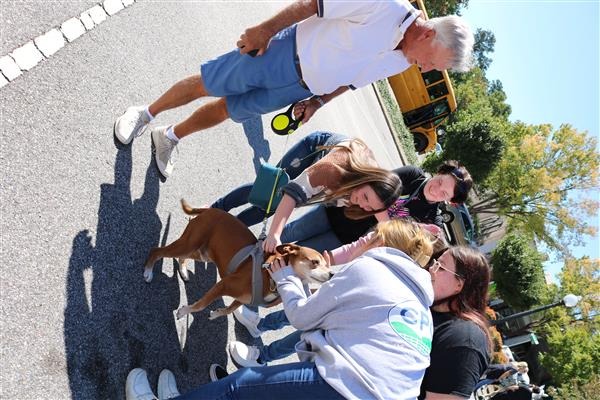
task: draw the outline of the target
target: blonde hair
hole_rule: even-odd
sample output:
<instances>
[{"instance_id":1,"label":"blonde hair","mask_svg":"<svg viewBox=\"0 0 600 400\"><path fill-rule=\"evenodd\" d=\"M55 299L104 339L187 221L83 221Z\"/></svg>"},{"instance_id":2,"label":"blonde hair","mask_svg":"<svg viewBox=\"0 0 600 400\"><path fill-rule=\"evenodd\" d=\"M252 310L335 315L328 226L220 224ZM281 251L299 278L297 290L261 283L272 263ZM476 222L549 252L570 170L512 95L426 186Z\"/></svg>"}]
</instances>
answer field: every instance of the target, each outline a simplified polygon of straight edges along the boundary
<instances>
[{"instance_id":1,"label":"blonde hair","mask_svg":"<svg viewBox=\"0 0 600 400\"><path fill-rule=\"evenodd\" d=\"M427 265L433 253L433 247L430 234L423 229L416 223L399 219L381 222L375 227L371 244L395 248L401 250L423 268Z\"/></svg>"}]
</instances>

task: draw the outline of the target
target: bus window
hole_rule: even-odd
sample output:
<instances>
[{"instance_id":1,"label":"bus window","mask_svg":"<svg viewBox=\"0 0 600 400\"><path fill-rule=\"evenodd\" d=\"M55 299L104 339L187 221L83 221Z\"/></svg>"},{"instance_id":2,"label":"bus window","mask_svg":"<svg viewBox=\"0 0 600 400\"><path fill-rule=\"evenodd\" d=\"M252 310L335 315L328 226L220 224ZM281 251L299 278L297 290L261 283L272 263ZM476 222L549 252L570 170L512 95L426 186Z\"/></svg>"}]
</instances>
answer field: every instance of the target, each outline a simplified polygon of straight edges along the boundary
<instances>
[{"instance_id":1,"label":"bus window","mask_svg":"<svg viewBox=\"0 0 600 400\"><path fill-rule=\"evenodd\" d=\"M436 82L440 81L444 79L442 72L436 70L432 70L425 73L422 73L422 77L424 82L425 82L426 87Z\"/></svg>"},{"instance_id":2,"label":"bus window","mask_svg":"<svg viewBox=\"0 0 600 400\"><path fill-rule=\"evenodd\" d=\"M449 107L447 101L442 101L444 102L439 102L435 104L434 110L433 115L434 113L434 117L439 117L440 115L449 113Z\"/></svg>"},{"instance_id":3,"label":"bus window","mask_svg":"<svg viewBox=\"0 0 600 400\"><path fill-rule=\"evenodd\" d=\"M429 104L403 114L405 123L407 127L411 128L422 125L447 115L450 111L447 99L445 98Z\"/></svg>"},{"instance_id":4,"label":"bus window","mask_svg":"<svg viewBox=\"0 0 600 400\"><path fill-rule=\"evenodd\" d=\"M428 87L427 89L429 96L430 100L434 100L448 94L448 89L446 83L442 81L442 82L439 83L433 86Z\"/></svg>"},{"instance_id":5,"label":"bus window","mask_svg":"<svg viewBox=\"0 0 600 400\"><path fill-rule=\"evenodd\" d=\"M446 118L445 116L443 117L441 117L437 119L433 122L433 126L437 127L439 125L443 123Z\"/></svg>"}]
</instances>

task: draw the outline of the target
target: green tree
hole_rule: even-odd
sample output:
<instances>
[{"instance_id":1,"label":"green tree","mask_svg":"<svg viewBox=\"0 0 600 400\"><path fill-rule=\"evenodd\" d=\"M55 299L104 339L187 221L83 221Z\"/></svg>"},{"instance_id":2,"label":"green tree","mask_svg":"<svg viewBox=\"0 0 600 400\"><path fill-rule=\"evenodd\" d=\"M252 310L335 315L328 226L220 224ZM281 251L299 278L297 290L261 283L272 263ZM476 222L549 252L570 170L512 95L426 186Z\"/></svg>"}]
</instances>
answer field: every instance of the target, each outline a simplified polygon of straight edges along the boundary
<instances>
[{"instance_id":1,"label":"green tree","mask_svg":"<svg viewBox=\"0 0 600 400\"><path fill-rule=\"evenodd\" d=\"M496 40L494 35L491 31L478 28L474 34L475 42L473 48L473 55L475 63L481 70L486 71L491 64L492 60L488 55L494 52L494 48Z\"/></svg>"},{"instance_id":2,"label":"green tree","mask_svg":"<svg viewBox=\"0 0 600 400\"><path fill-rule=\"evenodd\" d=\"M597 319L600 309L600 260L596 259L567 259L559 277L561 283L558 295L558 299L569 293L583 297L574 309L568 309L564 307L553 308L548 314L546 323L540 326L540 335L544 337L548 345L548 351L541 354L540 359L543 365L550 373L559 387L560 398L590 398L577 395L585 392L589 389L587 384L591 381L600 381L600 323Z\"/></svg>"},{"instance_id":3,"label":"green tree","mask_svg":"<svg viewBox=\"0 0 600 400\"><path fill-rule=\"evenodd\" d=\"M443 140L443 152L436 156L431 156L424 162L423 167L432 173L443 160L454 159L463 163L471 173L476 182L481 182L489 175L501 158L505 147L505 131L511 125L506 121L511 108L504 103L505 97L500 81L493 81L494 87L490 93L490 84L481 69L476 68L470 72L462 75L459 81L454 85L458 108L450 117L448 123L445 127L446 133Z\"/></svg>"},{"instance_id":4,"label":"green tree","mask_svg":"<svg viewBox=\"0 0 600 400\"><path fill-rule=\"evenodd\" d=\"M429 18L439 17L449 15L456 14L460 14L460 9L468 7L468 0L426 0L425 3L425 7Z\"/></svg>"},{"instance_id":5,"label":"green tree","mask_svg":"<svg viewBox=\"0 0 600 400\"><path fill-rule=\"evenodd\" d=\"M507 97L503 89L502 82L498 80L494 80L489 82L488 89L488 93L490 105L492 109L492 115L496 116L503 119L503 120L507 121L511 113L511 106L506 103Z\"/></svg>"},{"instance_id":6,"label":"green tree","mask_svg":"<svg viewBox=\"0 0 600 400\"><path fill-rule=\"evenodd\" d=\"M532 240L522 235L512 234L502 239L492 254L491 263L493 270L493 279L496 284L496 288L502 299L514 309L526 309L540 303L545 294L546 288L541 257L537 251L532 245Z\"/></svg>"},{"instance_id":7,"label":"green tree","mask_svg":"<svg viewBox=\"0 0 600 400\"><path fill-rule=\"evenodd\" d=\"M501 158L504 147L504 142L499 125L494 118L469 115L465 118L447 126L443 150L439 155L428 157L423 164L423 168L430 172L434 172L443 160L455 159L463 163L469 171L476 182L483 181L493 169Z\"/></svg>"},{"instance_id":8,"label":"green tree","mask_svg":"<svg viewBox=\"0 0 600 400\"><path fill-rule=\"evenodd\" d=\"M588 223L598 210L598 201L591 196L598 188L598 175L600 168L600 155L597 150L597 138L588 136L586 132L579 132L569 125L563 125L558 129L553 129L551 125L528 125L518 122L505 132L506 138L506 147L502 158L490 175L478 186L482 190L479 201L470 208L472 213L496 213L507 218L509 230L522 231L545 243L551 248L568 255L568 245L581 243L584 235L594 236L597 230Z\"/></svg>"}]
</instances>

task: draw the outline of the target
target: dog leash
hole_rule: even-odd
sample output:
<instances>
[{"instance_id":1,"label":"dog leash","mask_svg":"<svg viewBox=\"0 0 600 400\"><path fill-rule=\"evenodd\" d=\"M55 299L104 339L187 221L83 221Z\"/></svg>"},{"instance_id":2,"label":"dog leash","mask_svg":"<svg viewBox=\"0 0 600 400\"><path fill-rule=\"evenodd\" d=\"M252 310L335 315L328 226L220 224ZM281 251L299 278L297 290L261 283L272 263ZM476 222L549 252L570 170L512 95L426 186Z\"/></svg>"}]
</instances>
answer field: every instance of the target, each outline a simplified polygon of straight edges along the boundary
<instances>
[{"instance_id":1,"label":"dog leash","mask_svg":"<svg viewBox=\"0 0 600 400\"><path fill-rule=\"evenodd\" d=\"M265 213L265 216L263 220L263 226L260 234L258 240L262 248L262 242L266 239L266 235L267 223L273 200L275 196L277 185L283 169L279 167L277 173L276 178L273 185L270 196ZM289 139L289 135L286 135L286 140L284 146L284 155L288 145Z\"/></svg>"}]
</instances>

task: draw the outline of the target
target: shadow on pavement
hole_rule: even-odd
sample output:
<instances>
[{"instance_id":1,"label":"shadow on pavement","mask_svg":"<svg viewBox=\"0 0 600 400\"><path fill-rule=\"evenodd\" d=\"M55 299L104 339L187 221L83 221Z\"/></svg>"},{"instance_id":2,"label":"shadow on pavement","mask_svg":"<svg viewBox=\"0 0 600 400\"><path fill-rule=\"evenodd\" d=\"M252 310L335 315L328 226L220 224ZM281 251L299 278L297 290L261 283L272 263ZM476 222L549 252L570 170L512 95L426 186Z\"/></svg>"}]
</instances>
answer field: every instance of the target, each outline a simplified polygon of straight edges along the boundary
<instances>
[{"instance_id":1,"label":"shadow on pavement","mask_svg":"<svg viewBox=\"0 0 600 400\"><path fill-rule=\"evenodd\" d=\"M89 230L83 230L74 237L67 278L64 334L71 399L123 399L125 395L125 380L130 370L138 366L147 370L152 388L156 390L158 375L163 368L170 368L175 374L182 393L208 381L208 367L213 362L226 364L227 318L208 321L209 310L193 315L193 321L187 330L187 340L182 352L173 312L180 306L180 289L189 303L195 301L216 282L217 275L215 266L198 263L185 288L175 272L171 277L161 272L163 261L154 266L154 280L149 284L143 280L142 267L150 247L173 241L181 232L174 232L171 239L167 240L170 224L170 215L167 220L162 241L160 237L163 225L156 210L159 196L159 174L152 161L146 173L144 191L140 199L131 199L130 185L132 170L131 146L117 150L113 184L101 184L100 189L101 194L95 238ZM210 309L223 306L222 301L217 301ZM186 327L181 320L177 326ZM168 265L172 262L168 259L163 262Z\"/></svg>"},{"instance_id":2,"label":"shadow on pavement","mask_svg":"<svg viewBox=\"0 0 600 400\"><path fill-rule=\"evenodd\" d=\"M248 143L253 150L253 162L255 173L257 173L261 165L260 158L268 162L271 154L269 142L264 137L264 132L261 117L257 117L243 123L243 131L247 138Z\"/></svg>"}]
</instances>

